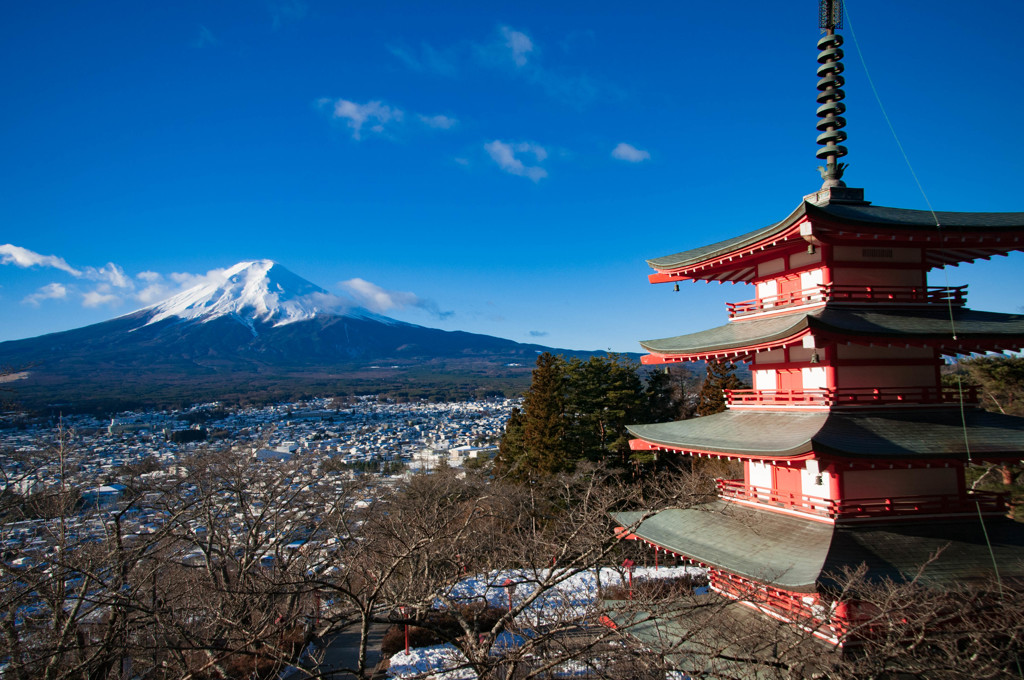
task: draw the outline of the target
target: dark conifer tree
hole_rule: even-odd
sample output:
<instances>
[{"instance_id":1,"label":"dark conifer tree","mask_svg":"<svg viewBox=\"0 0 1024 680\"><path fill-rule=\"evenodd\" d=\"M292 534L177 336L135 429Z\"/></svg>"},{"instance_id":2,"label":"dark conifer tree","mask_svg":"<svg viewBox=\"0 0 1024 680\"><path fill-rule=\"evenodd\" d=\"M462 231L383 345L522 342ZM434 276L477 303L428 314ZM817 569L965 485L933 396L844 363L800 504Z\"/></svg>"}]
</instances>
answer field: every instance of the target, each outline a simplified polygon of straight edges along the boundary
<instances>
[{"instance_id":1,"label":"dark conifer tree","mask_svg":"<svg viewBox=\"0 0 1024 680\"><path fill-rule=\"evenodd\" d=\"M510 474L515 468L518 462L523 459L524 451L523 439L524 419L523 414L517 407L511 411L509 418L506 423L504 432L499 444L499 449L495 459L496 471L500 474Z\"/></svg>"},{"instance_id":2,"label":"dark conifer tree","mask_svg":"<svg viewBox=\"0 0 1024 680\"><path fill-rule=\"evenodd\" d=\"M520 480L535 479L572 469L579 460L603 460L623 467L653 463L653 456L631 453L627 425L640 422L663 422L678 419L684 410L681 404L686 395L681 376L653 378L646 385L640 374L640 364L621 355L594 356L585 361L575 358L568 360L545 353L538 358L531 385L525 396L522 413L514 412L506 425L496 462L498 472Z\"/></svg>"},{"instance_id":3,"label":"dark conifer tree","mask_svg":"<svg viewBox=\"0 0 1024 680\"><path fill-rule=\"evenodd\" d=\"M523 478L553 474L569 468L569 458L566 445L565 398L565 360L546 352L539 356L532 377L531 385L524 399L523 433L523 453L517 466L522 472L513 475Z\"/></svg>"},{"instance_id":4,"label":"dark conifer tree","mask_svg":"<svg viewBox=\"0 0 1024 680\"><path fill-rule=\"evenodd\" d=\"M604 459L611 455L620 463L624 463L629 454L626 425L643 419L645 400L644 389L636 363L621 355L611 354L606 357L592 357L586 362L574 358L567 366L567 412L571 426L569 437L574 458Z\"/></svg>"},{"instance_id":5,"label":"dark conifer tree","mask_svg":"<svg viewBox=\"0 0 1024 680\"><path fill-rule=\"evenodd\" d=\"M646 396L646 412L644 422L659 423L687 419L694 415L695 380L687 370L667 366L663 369L653 370L647 375L645 392Z\"/></svg>"},{"instance_id":6,"label":"dark conifer tree","mask_svg":"<svg viewBox=\"0 0 1024 680\"><path fill-rule=\"evenodd\" d=\"M703 416L715 414L726 410L726 400L723 391L729 389L740 389L743 385L739 378L734 375L735 366L732 362L708 361L706 377L698 395L697 415Z\"/></svg>"}]
</instances>

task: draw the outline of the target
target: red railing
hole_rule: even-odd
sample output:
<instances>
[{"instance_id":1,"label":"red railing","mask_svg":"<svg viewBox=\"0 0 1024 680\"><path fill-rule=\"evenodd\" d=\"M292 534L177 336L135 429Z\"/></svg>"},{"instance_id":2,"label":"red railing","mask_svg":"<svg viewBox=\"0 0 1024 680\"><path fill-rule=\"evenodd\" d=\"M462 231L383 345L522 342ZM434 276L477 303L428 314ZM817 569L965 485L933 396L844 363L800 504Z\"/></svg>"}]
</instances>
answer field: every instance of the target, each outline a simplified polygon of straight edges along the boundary
<instances>
[{"instance_id":1,"label":"red railing","mask_svg":"<svg viewBox=\"0 0 1024 680\"><path fill-rule=\"evenodd\" d=\"M752 406L757 405L788 406L795 405L828 407L839 406L870 406L904 404L927 405L960 403L961 397L965 403L976 404L978 400L976 389L921 386L915 387L815 389L801 390L724 390L727 402L731 406Z\"/></svg>"},{"instance_id":2,"label":"red railing","mask_svg":"<svg viewBox=\"0 0 1024 680\"><path fill-rule=\"evenodd\" d=\"M788 293L735 303L726 303L729 311L730 318L803 305L828 302L847 303L875 303L907 305L949 304L959 307L966 303L966 285L954 287L898 286L859 286L824 284L813 287Z\"/></svg>"},{"instance_id":3,"label":"red railing","mask_svg":"<svg viewBox=\"0 0 1024 680\"><path fill-rule=\"evenodd\" d=\"M822 287L829 302L883 302L903 304L937 304L963 306L966 302L967 285L952 287L898 286L842 286L829 284Z\"/></svg>"},{"instance_id":4,"label":"red railing","mask_svg":"<svg viewBox=\"0 0 1024 680\"><path fill-rule=\"evenodd\" d=\"M985 514L1005 514L1008 510L1006 493L971 491L963 496L955 494L939 494L835 500L816 497L764 487L748 485L742 480L732 480L718 479L717 484L721 498L725 499L751 501L832 518L865 518L922 514L949 514L977 512L978 508Z\"/></svg>"},{"instance_id":5,"label":"red railing","mask_svg":"<svg viewBox=\"0 0 1024 680\"><path fill-rule=\"evenodd\" d=\"M776 489L745 484L744 480L738 480L716 479L720 497L727 499L752 501L819 514L825 516L832 516L835 505L834 500L783 491Z\"/></svg>"},{"instance_id":6,"label":"red railing","mask_svg":"<svg viewBox=\"0 0 1024 680\"><path fill-rule=\"evenodd\" d=\"M735 303L727 302L726 305L729 311L730 318L767 311L827 301L824 285L802 290Z\"/></svg>"}]
</instances>

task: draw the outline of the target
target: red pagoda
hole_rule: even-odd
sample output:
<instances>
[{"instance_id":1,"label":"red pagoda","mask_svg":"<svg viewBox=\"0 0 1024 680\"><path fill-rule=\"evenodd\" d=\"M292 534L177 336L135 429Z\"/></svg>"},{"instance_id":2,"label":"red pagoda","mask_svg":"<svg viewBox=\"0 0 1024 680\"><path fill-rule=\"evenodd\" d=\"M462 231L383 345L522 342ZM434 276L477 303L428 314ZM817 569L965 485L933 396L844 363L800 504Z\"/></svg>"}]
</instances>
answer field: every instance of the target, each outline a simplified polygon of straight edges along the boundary
<instances>
[{"instance_id":1,"label":"red pagoda","mask_svg":"<svg viewBox=\"0 0 1024 680\"><path fill-rule=\"evenodd\" d=\"M699 507L664 511L639 523L630 536L661 551L708 567L713 590L748 602L772 616L792 620L820 619L819 637L839 643L850 614L832 602L826 580L840 569L866 564L870 578L908 579L939 552L920 580L933 586L981 579L1000 569L1003 577L1024 577L1024 530L1007 518L1003 496L968 489L964 472L969 463L1018 461L1024 457L1024 419L979 410L974 394L942 386L940 372L948 357L993 351L1019 351L1024 345L1024 316L976 311L966 307L966 287L929 287L928 271L1024 249L1024 213L967 213L923 211L874 206L842 181L845 132L839 2L822 2L823 37L818 43L818 140L824 185L779 222L725 241L650 260L652 284L702 280L754 284L755 299L728 304L729 323L699 333L642 342L645 365L693 361L749 361L754 389L728 391L726 412L678 422L630 426L632 449L742 462L743 478L718 480L719 498ZM622 512L618 521L631 526L641 516Z\"/></svg>"}]
</instances>

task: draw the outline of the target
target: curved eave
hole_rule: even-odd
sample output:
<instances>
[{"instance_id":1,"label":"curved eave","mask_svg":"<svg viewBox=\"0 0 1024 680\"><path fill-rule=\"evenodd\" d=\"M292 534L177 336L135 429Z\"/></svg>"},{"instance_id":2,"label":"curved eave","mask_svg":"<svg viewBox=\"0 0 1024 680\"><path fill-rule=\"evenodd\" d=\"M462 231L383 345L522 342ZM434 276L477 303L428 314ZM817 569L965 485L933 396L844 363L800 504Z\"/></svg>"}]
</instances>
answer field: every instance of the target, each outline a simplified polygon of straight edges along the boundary
<instances>
[{"instance_id":1,"label":"curved eave","mask_svg":"<svg viewBox=\"0 0 1024 680\"><path fill-rule=\"evenodd\" d=\"M761 319L735 321L706 331L664 339L641 341L641 346L651 354L642 358L644 364L723 359L747 360L756 353L797 344L805 335L839 343L933 347L946 354L955 354L990 351L1015 351L1024 347L1024 315L983 312L962 308L952 310L952 322L949 310L939 307L923 310L888 310L825 307L821 309Z\"/></svg>"},{"instance_id":2,"label":"curved eave","mask_svg":"<svg viewBox=\"0 0 1024 680\"><path fill-rule=\"evenodd\" d=\"M734 322L708 330L671 338L641 341L640 345L651 354L640 359L645 364L652 364L684 361L715 360L728 357L743 360L756 353L787 346L800 341L809 331L809 312L755 320Z\"/></svg>"},{"instance_id":3,"label":"curved eave","mask_svg":"<svg viewBox=\"0 0 1024 680\"><path fill-rule=\"evenodd\" d=\"M629 531L624 536L635 537L714 568L794 592L814 592L834 588L836 574L866 565L868 578L875 581L913 581L933 587L949 587L966 582L978 583L991 582L994 562L998 564L1001 577L1018 583L1024 576L1024 525L1005 519L986 522L987 542L979 541L977 520L892 523L842 526L820 523L718 501L688 508L674 508L652 514L637 511L612 513L615 520Z\"/></svg>"},{"instance_id":4,"label":"curved eave","mask_svg":"<svg viewBox=\"0 0 1024 680\"><path fill-rule=\"evenodd\" d=\"M669 509L650 516L640 512L626 512L612 513L615 520L629 530L629 535L706 565L757 581L774 585L795 592L816 592L818 580L823 569L834 531L831 525L746 509L718 501L707 504L683 509Z\"/></svg>"},{"instance_id":5,"label":"curved eave","mask_svg":"<svg viewBox=\"0 0 1024 680\"><path fill-rule=\"evenodd\" d=\"M721 242L646 261L655 272L648 277L652 283L700 279L748 283L754 279L759 255L791 240L805 240L827 244L876 242L894 245L920 245L926 248L925 262L933 268L973 261L1024 249L1024 213L937 212L892 208L867 204L829 204L820 206L804 202L782 221Z\"/></svg>"},{"instance_id":6,"label":"curved eave","mask_svg":"<svg viewBox=\"0 0 1024 680\"><path fill-rule=\"evenodd\" d=\"M734 260L748 258L776 248L788 241L801 239L799 223L804 214L806 203L802 203L786 218L776 223L721 242L671 255L648 260L647 264L657 272L649 276L650 283L656 283L697 279L737 282L749 282L756 276L756 267L753 262L745 262L742 267L731 265Z\"/></svg>"},{"instance_id":7,"label":"curved eave","mask_svg":"<svg viewBox=\"0 0 1024 680\"><path fill-rule=\"evenodd\" d=\"M763 460L801 460L819 457L889 463L896 461L925 461L1012 460L1024 458L1024 418L992 413L973 408L964 410L962 423L958 411L947 409L798 413L782 411L728 411L710 416L675 422L628 426L629 432L637 438L630 443L633 450L659 450L690 454Z\"/></svg>"},{"instance_id":8,"label":"curved eave","mask_svg":"<svg viewBox=\"0 0 1024 680\"><path fill-rule=\"evenodd\" d=\"M803 458L813 456L813 435L824 427L828 416L826 412L798 413L725 411L714 415L667 423L631 425L626 429L643 443L631 442L631 448L638 449L672 450L687 454L702 454L746 458L769 459Z\"/></svg>"},{"instance_id":9,"label":"curved eave","mask_svg":"<svg viewBox=\"0 0 1024 680\"><path fill-rule=\"evenodd\" d=\"M965 212L917 210L855 203L832 203L821 206L805 203L807 214L813 217L827 218L848 225L874 229L884 229L965 235L989 232L1004 234L1018 232L1024 237L1024 212Z\"/></svg>"},{"instance_id":10,"label":"curved eave","mask_svg":"<svg viewBox=\"0 0 1024 680\"><path fill-rule=\"evenodd\" d=\"M947 212L935 213L941 227L937 227L931 212L874 206L837 205L820 206L808 205L807 212L810 224L805 234L812 242L829 245L863 245L867 244L924 248L924 261L931 268L970 262L995 256L1006 256L1011 252L1024 250L1024 213L963 213Z\"/></svg>"}]
</instances>

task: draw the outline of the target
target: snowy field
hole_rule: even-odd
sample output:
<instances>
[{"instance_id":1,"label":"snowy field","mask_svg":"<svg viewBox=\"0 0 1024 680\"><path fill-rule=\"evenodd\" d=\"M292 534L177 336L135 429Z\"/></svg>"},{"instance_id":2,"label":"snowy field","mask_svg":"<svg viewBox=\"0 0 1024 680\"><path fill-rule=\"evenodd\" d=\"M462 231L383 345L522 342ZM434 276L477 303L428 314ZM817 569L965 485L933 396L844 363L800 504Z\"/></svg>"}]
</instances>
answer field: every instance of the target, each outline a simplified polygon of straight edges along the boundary
<instances>
[{"instance_id":1,"label":"snowy field","mask_svg":"<svg viewBox=\"0 0 1024 680\"><path fill-rule=\"evenodd\" d=\"M544 593L516 618L520 625L532 627L571 619L586 623L589 616L597 614L598 575L595 569L568 575L559 581L558 585ZM469 577L462 580L437 601L438 607L448 603L469 602L486 600L489 605L501 608L509 607L509 591L514 606L520 604L535 592L539 581L559 576L559 572L517 570L493 572L485 576ZM427 678L442 680L472 680L477 677L470 668L458 668L466 663L466 659L459 650L449 644L430 647L410 649L409 654L402 651L391 657L389 677L398 679ZM692 576L705 575L707 571L698 567L638 567L633 569L633 581L678 578L688 574ZM602 588L623 583L623 573L614 568L604 568L599 571ZM564 677L572 677L575 664L566 664ZM579 664L580 673L585 673L585 664ZM504 584L511 580L511 587Z\"/></svg>"}]
</instances>

